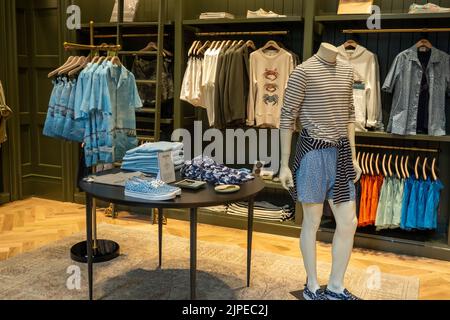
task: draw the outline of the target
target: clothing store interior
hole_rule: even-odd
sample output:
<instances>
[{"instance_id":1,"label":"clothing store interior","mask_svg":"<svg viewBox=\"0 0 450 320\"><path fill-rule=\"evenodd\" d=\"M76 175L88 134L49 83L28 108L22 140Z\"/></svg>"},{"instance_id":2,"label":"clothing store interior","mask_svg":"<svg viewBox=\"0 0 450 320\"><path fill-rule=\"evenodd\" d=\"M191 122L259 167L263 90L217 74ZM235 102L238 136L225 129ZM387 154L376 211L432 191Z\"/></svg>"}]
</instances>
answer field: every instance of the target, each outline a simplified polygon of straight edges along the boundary
<instances>
[{"instance_id":1,"label":"clothing store interior","mask_svg":"<svg viewBox=\"0 0 450 320\"><path fill-rule=\"evenodd\" d=\"M0 288L0 299L13 300L273 300L450 300L450 0L188 0L6 0L0 2L0 61ZM69 277L78 271L82 282Z\"/></svg>"}]
</instances>

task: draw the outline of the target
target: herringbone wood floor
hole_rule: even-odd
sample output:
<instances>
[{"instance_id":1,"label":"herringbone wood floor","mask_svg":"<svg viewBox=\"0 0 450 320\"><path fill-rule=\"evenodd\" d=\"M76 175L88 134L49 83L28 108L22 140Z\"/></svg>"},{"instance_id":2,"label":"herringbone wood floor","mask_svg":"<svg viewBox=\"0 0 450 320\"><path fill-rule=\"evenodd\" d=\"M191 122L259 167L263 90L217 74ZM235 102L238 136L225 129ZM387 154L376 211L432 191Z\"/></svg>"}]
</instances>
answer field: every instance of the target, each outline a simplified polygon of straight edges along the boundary
<instances>
[{"instance_id":1,"label":"herringbone wood floor","mask_svg":"<svg viewBox=\"0 0 450 320\"><path fill-rule=\"evenodd\" d=\"M33 198L0 206L0 260L4 260L19 254L58 240L72 234L85 230L85 215L84 206L70 203L66 203L36 198ZM450 262L403 256L383 252L355 249L351 262L352 267L365 268L376 265L384 272L395 274L420 277L420 299L450 299ZM254 234L254 249L290 256L298 257L301 264L298 239L259 233ZM205 225L199 225L199 240L221 243L235 243L246 248L246 231ZM151 225L149 216L137 216L121 212L118 219L106 218L101 210L98 210L98 222L123 225L129 228L145 229L157 227ZM169 220L164 232L174 235L184 237L189 237L189 225L185 222L173 220ZM330 262L330 245L319 243L317 255L319 260Z\"/></svg>"}]
</instances>

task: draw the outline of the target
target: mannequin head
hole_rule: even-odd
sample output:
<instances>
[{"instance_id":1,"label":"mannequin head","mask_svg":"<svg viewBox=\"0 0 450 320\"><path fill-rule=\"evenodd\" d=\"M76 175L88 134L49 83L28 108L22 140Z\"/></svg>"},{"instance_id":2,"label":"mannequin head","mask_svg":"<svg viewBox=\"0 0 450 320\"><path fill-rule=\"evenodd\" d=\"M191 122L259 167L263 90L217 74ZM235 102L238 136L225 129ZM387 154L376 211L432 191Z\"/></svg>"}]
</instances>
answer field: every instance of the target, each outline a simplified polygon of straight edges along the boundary
<instances>
[{"instance_id":1,"label":"mannequin head","mask_svg":"<svg viewBox=\"0 0 450 320\"><path fill-rule=\"evenodd\" d=\"M338 49L334 46L332 44L326 43L324 43L326 42L322 43L317 53L318 56L324 60L331 63L335 63L337 58L338 53Z\"/></svg>"}]
</instances>

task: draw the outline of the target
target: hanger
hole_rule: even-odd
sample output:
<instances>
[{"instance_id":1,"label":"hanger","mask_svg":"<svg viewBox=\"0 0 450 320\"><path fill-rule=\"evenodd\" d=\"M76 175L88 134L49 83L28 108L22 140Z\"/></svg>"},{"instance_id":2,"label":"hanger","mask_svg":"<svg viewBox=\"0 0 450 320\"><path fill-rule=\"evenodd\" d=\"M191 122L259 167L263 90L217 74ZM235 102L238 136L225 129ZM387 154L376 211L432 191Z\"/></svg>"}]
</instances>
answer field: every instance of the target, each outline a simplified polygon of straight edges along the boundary
<instances>
[{"instance_id":1,"label":"hanger","mask_svg":"<svg viewBox=\"0 0 450 320\"><path fill-rule=\"evenodd\" d=\"M371 176L374 176L373 165L372 167L374 154L372 153L371 152L369 164L370 172Z\"/></svg>"},{"instance_id":2,"label":"hanger","mask_svg":"<svg viewBox=\"0 0 450 320\"><path fill-rule=\"evenodd\" d=\"M361 154L358 150L357 154L356 159L359 166L361 167L360 158Z\"/></svg>"},{"instance_id":3,"label":"hanger","mask_svg":"<svg viewBox=\"0 0 450 320\"><path fill-rule=\"evenodd\" d=\"M383 157L382 162L382 166L383 172L385 177L388 177L388 173L387 172L385 162L386 164L386 154L384 154Z\"/></svg>"},{"instance_id":4,"label":"hanger","mask_svg":"<svg viewBox=\"0 0 450 320\"><path fill-rule=\"evenodd\" d=\"M261 49L263 51L267 50L268 49L272 48L278 51L282 50L281 49L281 47L273 40L271 40L267 42Z\"/></svg>"},{"instance_id":5,"label":"hanger","mask_svg":"<svg viewBox=\"0 0 450 320\"><path fill-rule=\"evenodd\" d=\"M409 156L407 156L405 160L404 167L405 173L407 178L411 177L410 176L409 169Z\"/></svg>"},{"instance_id":6,"label":"hanger","mask_svg":"<svg viewBox=\"0 0 450 320\"><path fill-rule=\"evenodd\" d=\"M77 56L69 56L65 63L61 66L54 70L48 74L48 78L50 78L58 74L59 70L63 69L64 68L70 64L76 57Z\"/></svg>"},{"instance_id":7,"label":"hanger","mask_svg":"<svg viewBox=\"0 0 450 320\"><path fill-rule=\"evenodd\" d=\"M188 57L190 57L192 55L193 51L193 50L196 46L198 42L198 40L195 40L192 44L188 52Z\"/></svg>"},{"instance_id":8,"label":"hanger","mask_svg":"<svg viewBox=\"0 0 450 320\"><path fill-rule=\"evenodd\" d=\"M400 167L403 179L406 179L407 178L404 168L404 162L405 158L403 155L400 160Z\"/></svg>"},{"instance_id":9,"label":"hanger","mask_svg":"<svg viewBox=\"0 0 450 320\"><path fill-rule=\"evenodd\" d=\"M434 181L437 181L438 179L436 172L436 158L433 158L431 169L432 175Z\"/></svg>"},{"instance_id":10,"label":"hanger","mask_svg":"<svg viewBox=\"0 0 450 320\"><path fill-rule=\"evenodd\" d=\"M244 40L239 40L238 44L236 45L241 46L246 42Z\"/></svg>"},{"instance_id":11,"label":"hanger","mask_svg":"<svg viewBox=\"0 0 450 320\"><path fill-rule=\"evenodd\" d=\"M87 64L91 61L91 55L89 54L85 59L83 63L78 67L68 72L68 75L71 76L75 75L77 73L81 70L85 68Z\"/></svg>"},{"instance_id":12,"label":"hanger","mask_svg":"<svg viewBox=\"0 0 450 320\"><path fill-rule=\"evenodd\" d=\"M58 71L58 75L66 74L68 72L78 67L84 63L85 57L83 56L79 56L81 57L78 57L71 63L64 68Z\"/></svg>"},{"instance_id":13,"label":"hanger","mask_svg":"<svg viewBox=\"0 0 450 320\"><path fill-rule=\"evenodd\" d=\"M417 49L426 49L423 51L426 51L431 50L433 46L430 42L429 40L425 39L420 39L416 44Z\"/></svg>"},{"instance_id":14,"label":"hanger","mask_svg":"<svg viewBox=\"0 0 450 320\"><path fill-rule=\"evenodd\" d=\"M395 161L395 169L398 179L402 179L402 176L401 176L398 164L398 160L399 156L397 155L396 154Z\"/></svg>"},{"instance_id":15,"label":"hanger","mask_svg":"<svg viewBox=\"0 0 450 320\"><path fill-rule=\"evenodd\" d=\"M425 182L428 178L426 171L426 167L428 162L428 158L426 157L424 160L422 168L423 178Z\"/></svg>"},{"instance_id":16,"label":"hanger","mask_svg":"<svg viewBox=\"0 0 450 320\"><path fill-rule=\"evenodd\" d=\"M351 40L347 40L343 45L346 50L350 49L354 49L353 50L357 48L358 44L356 41L349 39Z\"/></svg>"},{"instance_id":17,"label":"hanger","mask_svg":"<svg viewBox=\"0 0 450 320\"><path fill-rule=\"evenodd\" d=\"M202 53L200 54L204 54L204 52L211 44L211 43L209 40L207 41L197 50L197 54Z\"/></svg>"},{"instance_id":18,"label":"hanger","mask_svg":"<svg viewBox=\"0 0 450 320\"><path fill-rule=\"evenodd\" d=\"M420 177L418 172L418 168L420 160L420 157L417 157L415 165L415 173L416 179L419 179Z\"/></svg>"},{"instance_id":19,"label":"hanger","mask_svg":"<svg viewBox=\"0 0 450 320\"><path fill-rule=\"evenodd\" d=\"M123 65L122 64L120 59L119 56L114 56L111 61L111 63L115 64L119 66Z\"/></svg>"},{"instance_id":20,"label":"hanger","mask_svg":"<svg viewBox=\"0 0 450 320\"><path fill-rule=\"evenodd\" d=\"M378 153L375 160L375 164L376 172L378 176L380 175L379 164L378 166L379 160L379 155L380 157L379 153Z\"/></svg>"},{"instance_id":21,"label":"hanger","mask_svg":"<svg viewBox=\"0 0 450 320\"><path fill-rule=\"evenodd\" d=\"M391 164L392 164L392 156L393 158L392 154L389 155L388 164L388 172L390 177L394 176L393 175Z\"/></svg>"},{"instance_id":22,"label":"hanger","mask_svg":"<svg viewBox=\"0 0 450 320\"><path fill-rule=\"evenodd\" d=\"M248 40L245 44L246 44L246 46L254 50L258 50L257 49L253 41L252 40Z\"/></svg>"},{"instance_id":23,"label":"hanger","mask_svg":"<svg viewBox=\"0 0 450 320\"><path fill-rule=\"evenodd\" d=\"M366 175L367 174L366 169L364 163L365 165L365 160L366 154L367 153L363 152L361 158L361 164L360 166L362 170L363 175Z\"/></svg>"}]
</instances>

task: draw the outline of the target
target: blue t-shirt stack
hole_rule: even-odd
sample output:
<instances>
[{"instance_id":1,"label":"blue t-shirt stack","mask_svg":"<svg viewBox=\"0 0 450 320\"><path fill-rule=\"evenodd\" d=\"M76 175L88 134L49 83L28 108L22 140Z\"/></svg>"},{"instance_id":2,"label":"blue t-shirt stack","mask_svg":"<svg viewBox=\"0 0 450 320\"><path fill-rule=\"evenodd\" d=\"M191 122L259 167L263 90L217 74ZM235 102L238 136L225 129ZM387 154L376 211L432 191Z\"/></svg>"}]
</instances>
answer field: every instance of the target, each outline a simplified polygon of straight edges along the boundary
<instances>
[{"instance_id":1,"label":"blue t-shirt stack","mask_svg":"<svg viewBox=\"0 0 450 320\"><path fill-rule=\"evenodd\" d=\"M176 169L180 169L184 162L183 144L178 142L170 142L160 141L162 142L148 143L127 151L123 159L122 166L122 170L135 171L139 171L144 173L157 175L159 171L158 153L163 152L172 152L172 159Z\"/></svg>"}]
</instances>

